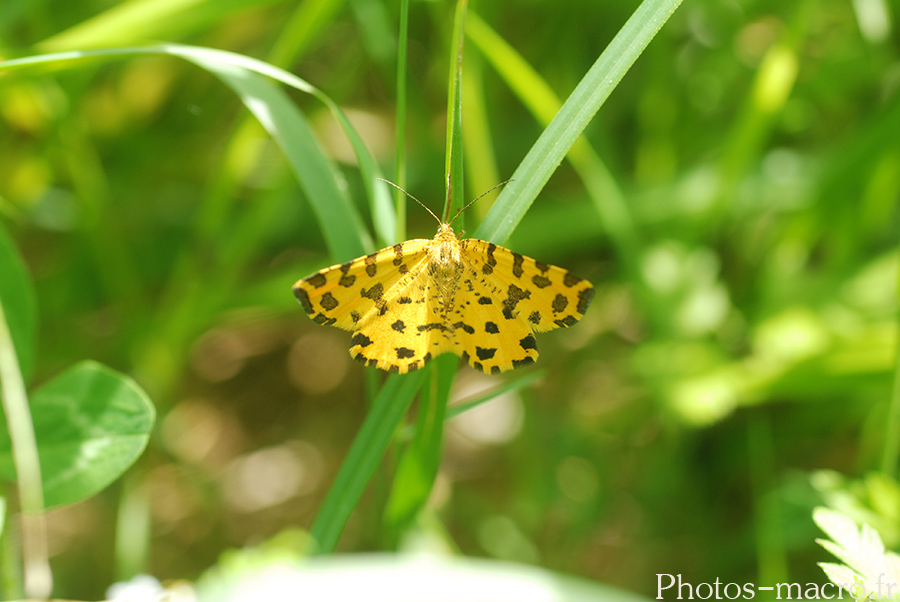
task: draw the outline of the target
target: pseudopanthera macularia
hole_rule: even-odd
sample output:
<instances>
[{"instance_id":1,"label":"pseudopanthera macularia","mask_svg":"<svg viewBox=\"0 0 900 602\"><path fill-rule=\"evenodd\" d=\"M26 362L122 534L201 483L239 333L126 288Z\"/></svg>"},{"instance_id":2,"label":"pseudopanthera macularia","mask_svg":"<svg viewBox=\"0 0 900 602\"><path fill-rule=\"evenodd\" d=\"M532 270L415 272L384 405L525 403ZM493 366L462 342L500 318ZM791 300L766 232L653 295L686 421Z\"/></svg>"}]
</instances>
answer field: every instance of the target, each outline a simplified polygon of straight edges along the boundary
<instances>
[{"instance_id":1,"label":"pseudopanthera macularia","mask_svg":"<svg viewBox=\"0 0 900 602\"><path fill-rule=\"evenodd\" d=\"M534 333L574 325L584 314L595 292L591 283L559 267L544 264L488 242L475 239L458 239L449 224L442 223L434 239L412 239L358 259L321 270L295 283L293 290L301 305L315 322L352 331L350 354L363 364L403 374L420 368L433 357L443 353L455 353L481 372L496 373L533 363L538 356Z\"/></svg>"}]
</instances>

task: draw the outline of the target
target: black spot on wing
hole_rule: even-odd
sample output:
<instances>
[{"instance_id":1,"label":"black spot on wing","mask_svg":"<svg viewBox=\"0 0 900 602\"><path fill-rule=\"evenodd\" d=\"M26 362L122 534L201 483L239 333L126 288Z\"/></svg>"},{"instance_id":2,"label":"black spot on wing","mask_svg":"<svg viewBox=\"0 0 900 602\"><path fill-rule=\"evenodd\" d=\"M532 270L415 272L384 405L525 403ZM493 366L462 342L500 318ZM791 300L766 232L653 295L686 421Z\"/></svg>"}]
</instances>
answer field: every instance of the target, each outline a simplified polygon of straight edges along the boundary
<instances>
[{"instance_id":1,"label":"black spot on wing","mask_svg":"<svg viewBox=\"0 0 900 602\"><path fill-rule=\"evenodd\" d=\"M366 266L365 271L369 277L374 277L377 272L376 259L377 253L372 253L364 258L364 262Z\"/></svg>"},{"instance_id":2,"label":"black spot on wing","mask_svg":"<svg viewBox=\"0 0 900 602\"><path fill-rule=\"evenodd\" d=\"M543 275L536 275L532 277L532 281L537 287L542 289L547 287L551 285L550 279Z\"/></svg>"},{"instance_id":3,"label":"black spot on wing","mask_svg":"<svg viewBox=\"0 0 900 602\"><path fill-rule=\"evenodd\" d=\"M534 311L529 315L528 320L530 322L536 325L540 323L541 319L541 315L538 311Z\"/></svg>"},{"instance_id":4,"label":"black spot on wing","mask_svg":"<svg viewBox=\"0 0 900 602\"><path fill-rule=\"evenodd\" d=\"M376 302L380 301L383 295L383 287L382 283L377 283L368 289L363 288L360 293L361 296L372 300Z\"/></svg>"},{"instance_id":5,"label":"black spot on wing","mask_svg":"<svg viewBox=\"0 0 900 602\"><path fill-rule=\"evenodd\" d=\"M535 359L531 357L525 356L527 357L521 359L512 361L513 368L517 368L527 366L534 363Z\"/></svg>"},{"instance_id":6,"label":"black spot on wing","mask_svg":"<svg viewBox=\"0 0 900 602\"><path fill-rule=\"evenodd\" d=\"M293 290L295 296L298 300L304 310L308 314L312 314L314 311L309 298L308 294L305 289L298 285Z\"/></svg>"},{"instance_id":7,"label":"black spot on wing","mask_svg":"<svg viewBox=\"0 0 900 602\"><path fill-rule=\"evenodd\" d=\"M519 345L525 350L536 350L537 348L536 341L533 335L530 334L520 340Z\"/></svg>"},{"instance_id":8,"label":"black spot on wing","mask_svg":"<svg viewBox=\"0 0 900 602\"><path fill-rule=\"evenodd\" d=\"M314 322L321 325L330 326L336 322L336 318L330 318L325 315L321 313L318 314L312 318Z\"/></svg>"},{"instance_id":9,"label":"black spot on wing","mask_svg":"<svg viewBox=\"0 0 900 602\"><path fill-rule=\"evenodd\" d=\"M391 328L396 331L402 333L400 334L404 333L404 331L406 327L405 323L401 320L400 321L399 319L392 324L391 323Z\"/></svg>"},{"instance_id":10,"label":"black spot on wing","mask_svg":"<svg viewBox=\"0 0 900 602\"><path fill-rule=\"evenodd\" d=\"M411 358L415 356L415 350L404 347L395 348L396 355L398 359L407 359Z\"/></svg>"},{"instance_id":11,"label":"black spot on wing","mask_svg":"<svg viewBox=\"0 0 900 602\"><path fill-rule=\"evenodd\" d=\"M565 310L568 305L568 298L561 294L557 294L552 303L552 308L555 313L559 313Z\"/></svg>"},{"instance_id":12,"label":"black spot on wing","mask_svg":"<svg viewBox=\"0 0 900 602\"><path fill-rule=\"evenodd\" d=\"M393 260L393 266L400 266L402 263L403 254L402 253L402 244L397 244L392 247L394 252L395 256Z\"/></svg>"},{"instance_id":13,"label":"black spot on wing","mask_svg":"<svg viewBox=\"0 0 900 602\"><path fill-rule=\"evenodd\" d=\"M486 262L482 267L482 273L486 275L490 275L493 271L494 267L498 263L494 257L494 253L496 249L496 245L492 243L489 243L486 251L487 255Z\"/></svg>"},{"instance_id":14,"label":"black spot on wing","mask_svg":"<svg viewBox=\"0 0 900 602\"><path fill-rule=\"evenodd\" d=\"M486 296L480 296L478 299L478 304L483 305L489 305L493 302L491 298Z\"/></svg>"},{"instance_id":15,"label":"black spot on wing","mask_svg":"<svg viewBox=\"0 0 900 602\"><path fill-rule=\"evenodd\" d=\"M564 285L568 287L572 287L582 281L582 278L579 277L567 272L564 277L563 280Z\"/></svg>"},{"instance_id":16,"label":"black spot on wing","mask_svg":"<svg viewBox=\"0 0 900 602\"><path fill-rule=\"evenodd\" d=\"M327 281L326 277L322 273L318 273L313 275L306 279L306 282L315 288L319 288L325 285Z\"/></svg>"},{"instance_id":17,"label":"black spot on wing","mask_svg":"<svg viewBox=\"0 0 900 602\"><path fill-rule=\"evenodd\" d=\"M491 321L487 321L484 326L485 332L493 334L499 333L498 325Z\"/></svg>"},{"instance_id":18,"label":"black spot on wing","mask_svg":"<svg viewBox=\"0 0 900 602\"><path fill-rule=\"evenodd\" d=\"M538 261L535 261L535 267L542 272L547 272L549 268L549 266L548 265Z\"/></svg>"},{"instance_id":19,"label":"black spot on wing","mask_svg":"<svg viewBox=\"0 0 900 602\"><path fill-rule=\"evenodd\" d=\"M338 284L343 287L347 288L352 287L355 283L356 277L357 276L353 275L343 274L339 280Z\"/></svg>"},{"instance_id":20,"label":"black spot on wing","mask_svg":"<svg viewBox=\"0 0 900 602\"><path fill-rule=\"evenodd\" d=\"M577 311L582 314L586 313L586 311L590 303L594 296L595 292L594 288L590 287L583 290L579 292L579 303L578 301Z\"/></svg>"},{"instance_id":21,"label":"black spot on wing","mask_svg":"<svg viewBox=\"0 0 900 602\"><path fill-rule=\"evenodd\" d=\"M561 327L569 327L577 323L578 319L571 315L569 315L564 318L560 320L555 320L554 323Z\"/></svg>"},{"instance_id":22,"label":"black spot on wing","mask_svg":"<svg viewBox=\"0 0 900 602\"><path fill-rule=\"evenodd\" d=\"M489 359L493 358L496 353L497 349L495 348L484 348L476 346L476 355L478 359L483 361Z\"/></svg>"},{"instance_id":23,"label":"black spot on wing","mask_svg":"<svg viewBox=\"0 0 900 602\"><path fill-rule=\"evenodd\" d=\"M441 323L430 323L418 326L417 329L420 332L424 332L436 329L442 331L446 331L447 327Z\"/></svg>"},{"instance_id":24,"label":"black spot on wing","mask_svg":"<svg viewBox=\"0 0 900 602\"><path fill-rule=\"evenodd\" d=\"M350 317L354 323L357 323L361 317L359 313L358 312L354 310L355 311L351 311Z\"/></svg>"},{"instance_id":25,"label":"black spot on wing","mask_svg":"<svg viewBox=\"0 0 900 602\"><path fill-rule=\"evenodd\" d=\"M399 373L399 366L397 365L390 365L388 369L388 372L396 374Z\"/></svg>"},{"instance_id":26,"label":"black spot on wing","mask_svg":"<svg viewBox=\"0 0 900 602\"><path fill-rule=\"evenodd\" d=\"M407 265L405 264L400 264L398 270L400 274L404 274L408 273L409 269Z\"/></svg>"},{"instance_id":27,"label":"black spot on wing","mask_svg":"<svg viewBox=\"0 0 900 602\"><path fill-rule=\"evenodd\" d=\"M513 253L513 274L518 278L522 276L523 272L523 267L524 260L523 256L517 253Z\"/></svg>"},{"instance_id":28,"label":"black spot on wing","mask_svg":"<svg viewBox=\"0 0 900 602\"><path fill-rule=\"evenodd\" d=\"M327 292L321 297L320 304L324 309L329 311L335 309L339 304L338 300L329 292Z\"/></svg>"},{"instance_id":29,"label":"black spot on wing","mask_svg":"<svg viewBox=\"0 0 900 602\"><path fill-rule=\"evenodd\" d=\"M513 313L517 305L521 300L529 298L531 293L530 291L521 289L512 283L508 288L507 297L503 302L504 309L502 313L506 319L512 319L515 317Z\"/></svg>"},{"instance_id":30,"label":"black spot on wing","mask_svg":"<svg viewBox=\"0 0 900 602\"><path fill-rule=\"evenodd\" d=\"M351 342L353 345L358 346L363 348L371 345L373 341L370 338L363 334L358 332L352 337Z\"/></svg>"},{"instance_id":31,"label":"black spot on wing","mask_svg":"<svg viewBox=\"0 0 900 602\"><path fill-rule=\"evenodd\" d=\"M410 297L406 296L401 296L397 301L398 304L408 304L412 303L412 299Z\"/></svg>"},{"instance_id":32,"label":"black spot on wing","mask_svg":"<svg viewBox=\"0 0 900 602\"><path fill-rule=\"evenodd\" d=\"M473 327L461 321L454 324L453 325L454 328L459 328L469 334L474 334L475 331Z\"/></svg>"}]
</instances>

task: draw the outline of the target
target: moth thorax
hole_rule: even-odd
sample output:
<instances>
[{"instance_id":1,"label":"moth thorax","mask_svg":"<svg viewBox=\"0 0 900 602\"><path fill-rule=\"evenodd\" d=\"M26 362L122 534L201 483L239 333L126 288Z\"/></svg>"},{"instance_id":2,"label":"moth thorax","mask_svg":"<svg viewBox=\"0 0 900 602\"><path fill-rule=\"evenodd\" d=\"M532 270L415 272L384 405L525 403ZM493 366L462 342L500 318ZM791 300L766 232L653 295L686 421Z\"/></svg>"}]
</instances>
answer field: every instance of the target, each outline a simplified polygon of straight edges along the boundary
<instances>
[{"instance_id":1,"label":"moth thorax","mask_svg":"<svg viewBox=\"0 0 900 602\"><path fill-rule=\"evenodd\" d=\"M442 224L429 250L430 259L435 269L444 270L455 272L461 261L461 251L459 241L450 226L446 224Z\"/></svg>"}]
</instances>

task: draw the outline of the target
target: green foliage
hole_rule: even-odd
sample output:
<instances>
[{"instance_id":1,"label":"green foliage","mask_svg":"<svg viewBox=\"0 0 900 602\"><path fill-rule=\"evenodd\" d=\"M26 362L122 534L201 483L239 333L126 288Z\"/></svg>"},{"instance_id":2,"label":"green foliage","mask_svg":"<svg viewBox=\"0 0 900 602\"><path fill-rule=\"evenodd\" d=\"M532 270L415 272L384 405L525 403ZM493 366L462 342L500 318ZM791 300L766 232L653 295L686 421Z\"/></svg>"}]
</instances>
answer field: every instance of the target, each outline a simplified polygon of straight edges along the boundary
<instances>
[{"instance_id":1,"label":"green foliage","mask_svg":"<svg viewBox=\"0 0 900 602\"><path fill-rule=\"evenodd\" d=\"M427 368L404 376L391 375L374 399L367 417L346 457L331 489L324 501L311 528L311 533L317 545L317 552L330 553L334 551L343 528L358 503L369 480L373 476L397 426L412 402L421 384L432 369Z\"/></svg>"},{"instance_id":2,"label":"green foliage","mask_svg":"<svg viewBox=\"0 0 900 602\"><path fill-rule=\"evenodd\" d=\"M5 231L0 227L0 305L4 310L20 368L24 374L30 374L33 365L36 330L36 315L33 289L22 261Z\"/></svg>"},{"instance_id":3,"label":"green foliage","mask_svg":"<svg viewBox=\"0 0 900 602\"><path fill-rule=\"evenodd\" d=\"M40 459L45 505L49 508L84 500L102 490L121 475L140 456L147 444L154 421L154 408L144 392L129 378L93 362L82 362L42 386L31 395L30 404ZM5 420L0 420L0 475L9 480L15 480L16 474Z\"/></svg>"},{"instance_id":4,"label":"green foliage","mask_svg":"<svg viewBox=\"0 0 900 602\"><path fill-rule=\"evenodd\" d=\"M900 405L896 336L900 102L896 94L893 8L883 2L718 3L673 1L542 3L463 2L131 0L114 4L10 1L0 10L0 220L0 295L21 369L39 387L31 397L48 503L63 503L52 526L59 595L98 599L114 576L111 535L138 551L118 576L144 569L164 579L198 577L226 549L252 544L284 529L306 528L288 559L294 564L306 545L320 553L424 547L468 557L483 555L541 564L531 576L553 579L570 572L651 595L655 572L682 573L692 581L819 581L812 509L822 503L878 530L889 548L898 544ZM487 381L443 357L421 374L388 378L347 362L347 336L307 322L289 293L292 282L314 270L407 238L434 235L432 219L375 179L386 173L440 214L441 202L462 203L512 176L492 206L488 195L464 214L468 232L573 270L598 284L597 299L582 324L541 338L541 366ZM126 394L141 425L125 421L112 397L76 394L74 373ZM161 418L159 434L146 442L152 415L143 395L120 373L83 364L55 376L88 357L114 367L151 392ZM851 538L830 535L837 549L879 551L870 530ZM126 485L96 493L126 469L147 442L150 450L127 475ZM44 392L65 384L70 405L54 406ZM844 574L866 581L869 570L845 561ZM462 73L453 64L464 38ZM622 596L592 591L585 599ZM111 456L90 456L100 444ZM487 574L507 570L491 561Z\"/></svg>"}]
</instances>

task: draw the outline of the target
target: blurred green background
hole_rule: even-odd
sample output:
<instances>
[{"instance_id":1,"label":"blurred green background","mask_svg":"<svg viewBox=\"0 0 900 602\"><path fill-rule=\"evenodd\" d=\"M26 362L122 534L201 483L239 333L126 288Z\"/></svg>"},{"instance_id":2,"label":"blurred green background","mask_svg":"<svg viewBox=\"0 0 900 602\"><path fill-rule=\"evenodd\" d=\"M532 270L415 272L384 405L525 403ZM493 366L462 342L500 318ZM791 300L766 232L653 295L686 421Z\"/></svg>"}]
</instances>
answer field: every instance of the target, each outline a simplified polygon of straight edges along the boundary
<instances>
[{"instance_id":1,"label":"blurred green background","mask_svg":"<svg viewBox=\"0 0 900 602\"><path fill-rule=\"evenodd\" d=\"M505 246L593 280L598 296L580 325L540 336L542 379L451 420L424 531L469 555L531 563L655 596L656 573L680 573L693 582L824 582L811 510L823 502L871 522L891 546L900 541L897 410L891 403L896 359L897 233L900 184L900 67L892 7L882 0L773 2L693 0L678 8L585 131L588 158L563 163ZM282 153L230 89L204 70L170 56L147 56L88 62L58 70L0 75L0 223L9 230L36 284L40 334L32 386L77 361L92 358L135 377L158 406L158 425L148 451L122 480L90 500L49 513L50 545L58 591L72 598L98 598L113 580L144 570L164 579L197 577L227 549L256 544L291 527L308 528L366 412L366 391L380 376L350 360L348 333L312 324L290 294L294 281L341 258L328 257L321 230ZM319 87L346 111L388 177L395 175L396 47L399 3L373 0L151 0L111 1L5 0L0 6L0 59L45 52L170 41L229 50L280 65ZM637 6L635 2L475 0L471 5L463 84L466 196L471 199L509 176L546 126L529 108L547 102L536 85L515 89L502 73L514 63L491 46L491 28L564 100ZM442 207L447 94L453 3L410 2L405 188L437 211ZM326 152L337 162L352 198L371 225L354 154L326 107L292 90ZM390 454L340 540L342 552L389 549L381 525L391 465ZM460 368L452 399L462 399L515 375L491 377ZM634 224L625 234L597 211L618 194ZM433 237L436 224L414 204L408 210L407 238ZM467 213L468 232L484 216L493 194ZM603 176L605 198L591 197L586 179Z\"/></svg>"}]
</instances>

